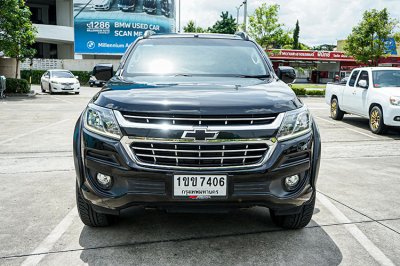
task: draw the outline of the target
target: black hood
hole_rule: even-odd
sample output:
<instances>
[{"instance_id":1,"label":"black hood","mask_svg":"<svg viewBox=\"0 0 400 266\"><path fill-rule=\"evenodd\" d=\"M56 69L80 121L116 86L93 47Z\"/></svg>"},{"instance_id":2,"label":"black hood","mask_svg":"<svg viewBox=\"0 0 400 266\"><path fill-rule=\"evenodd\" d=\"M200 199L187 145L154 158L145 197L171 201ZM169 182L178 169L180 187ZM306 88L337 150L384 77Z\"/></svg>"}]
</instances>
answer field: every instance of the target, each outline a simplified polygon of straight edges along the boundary
<instances>
[{"instance_id":1,"label":"black hood","mask_svg":"<svg viewBox=\"0 0 400 266\"><path fill-rule=\"evenodd\" d=\"M138 77L122 80L114 78L94 97L93 102L97 105L117 110L129 112L143 112L203 115L213 115L276 114L300 108L302 104L291 89L284 83L272 79L266 81L257 79L239 78L182 77L153 77Z\"/></svg>"}]
</instances>

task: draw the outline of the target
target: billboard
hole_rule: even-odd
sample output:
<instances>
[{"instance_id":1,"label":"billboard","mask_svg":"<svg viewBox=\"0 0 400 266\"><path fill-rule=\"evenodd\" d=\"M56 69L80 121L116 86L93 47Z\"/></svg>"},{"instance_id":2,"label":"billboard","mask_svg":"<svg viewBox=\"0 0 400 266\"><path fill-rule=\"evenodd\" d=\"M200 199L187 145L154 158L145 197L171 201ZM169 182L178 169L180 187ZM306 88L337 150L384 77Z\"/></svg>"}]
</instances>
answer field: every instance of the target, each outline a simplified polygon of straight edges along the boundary
<instances>
[{"instance_id":1,"label":"billboard","mask_svg":"<svg viewBox=\"0 0 400 266\"><path fill-rule=\"evenodd\" d=\"M118 55L123 54L130 44L138 38L143 35L146 30L151 30L157 33L166 33L175 32L175 0L74 0L74 21L75 43L75 54L99 54Z\"/></svg>"}]
</instances>

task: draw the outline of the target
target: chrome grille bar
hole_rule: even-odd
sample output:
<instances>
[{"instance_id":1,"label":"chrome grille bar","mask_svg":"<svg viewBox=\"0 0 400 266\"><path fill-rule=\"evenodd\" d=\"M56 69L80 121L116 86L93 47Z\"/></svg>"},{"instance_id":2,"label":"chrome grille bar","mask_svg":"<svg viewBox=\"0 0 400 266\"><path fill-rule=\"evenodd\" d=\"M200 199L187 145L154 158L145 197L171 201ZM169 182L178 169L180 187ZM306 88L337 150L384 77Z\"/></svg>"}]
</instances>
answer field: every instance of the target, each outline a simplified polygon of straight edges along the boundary
<instances>
[{"instance_id":1,"label":"chrome grille bar","mask_svg":"<svg viewBox=\"0 0 400 266\"><path fill-rule=\"evenodd\" d=\"M187 157L169 156L154 155L146 154L140 154L136 153L136 156L141 157L151 157L171 159L179 159L198 160L218 160L225 159L223 160L232 159L242 159L261 158L262 156L263 155L251 156L244 156L226 157Z\"/></svg>"},{"instance_id":2,"label":"chrome grille bar","mask_svg":"<svg viewBox=\"0 0 400 266\"><path fill-rule=\"evenodd\" d=\"M213 153L220 152L224 153L235 152L240 152L259 151L266 151L267 149L268 148L249 149L229 150L225 150L223 147L223 150L186 150L168 149L164 149L148 148L144 148L140 147L132 146L133 149L138 150L145 150L152 151L154 155L155 150L156 151L176 152L189 153L199 152L202 153Z\"/></svg>"}]
</instances>

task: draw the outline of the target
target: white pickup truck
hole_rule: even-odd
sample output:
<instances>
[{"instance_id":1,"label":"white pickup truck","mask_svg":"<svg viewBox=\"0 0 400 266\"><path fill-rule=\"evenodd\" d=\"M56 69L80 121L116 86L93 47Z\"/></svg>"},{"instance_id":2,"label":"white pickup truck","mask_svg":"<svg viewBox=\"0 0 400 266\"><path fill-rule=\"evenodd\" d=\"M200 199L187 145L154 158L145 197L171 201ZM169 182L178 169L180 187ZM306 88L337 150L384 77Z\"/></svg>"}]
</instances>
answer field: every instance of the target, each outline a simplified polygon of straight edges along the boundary
<instances>
[{"instance_id":1,"label":"white pickup truck","mask_svg":"<svg viewBox=\"0 0 400 266\"><path fill-rule=\"evenodd\" d=\"M390 67L366 67L364 68L358 68L353 70L346 84L327 84L325 97L326 103L331 106L330 110L332 119L341 120L346 113L353 114L368 118L371 131L376 134L383 134L388 126L393 126L400 127L400 68Z\"/></svg>"}]
</instances>

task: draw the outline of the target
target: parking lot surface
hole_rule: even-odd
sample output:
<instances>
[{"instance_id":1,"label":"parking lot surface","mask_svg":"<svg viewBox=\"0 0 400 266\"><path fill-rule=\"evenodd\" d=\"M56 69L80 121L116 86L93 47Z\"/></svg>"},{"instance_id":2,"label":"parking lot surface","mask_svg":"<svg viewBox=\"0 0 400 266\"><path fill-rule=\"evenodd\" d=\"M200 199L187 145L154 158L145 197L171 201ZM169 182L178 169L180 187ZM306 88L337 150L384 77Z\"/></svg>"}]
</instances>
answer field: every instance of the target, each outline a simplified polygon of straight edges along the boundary
<instances>
[{"instance_id":1,"label":"parking lot surface","mask_svg":"<svg viewBox=\"0 0 400 266\"><path fill-rule=\"evenodd\" d=\"M133 210L111 227L94 229L84 226L79 219L75 205L75 174L72 155L72 135L74 123L89 100L97 92L98 88L83 88L80 95L57 95L39 94L32 98L14 97L0 100L0 265L83 265L136 264L155 265L207 265L211 264L230 265L252 265L256 264L293 265L400 265L400 173L400 130L392 130L383 136L374 135L368 130L368 120L348 115L343 121L332 121L329 116L329 108L321 98L304 98L321 130L323 150L318 186L317 203L312 222L305 229L296 231L286 230L275 227L270 219L268 210L263 208L236 211L229 214L172 214L151 210Z\"/></svg>"}]
</instances>

